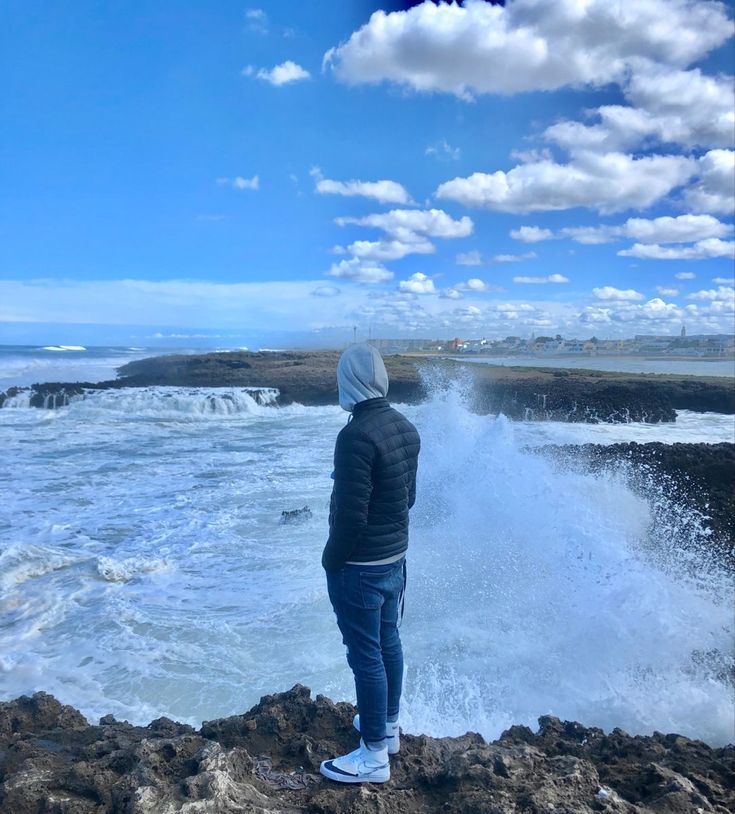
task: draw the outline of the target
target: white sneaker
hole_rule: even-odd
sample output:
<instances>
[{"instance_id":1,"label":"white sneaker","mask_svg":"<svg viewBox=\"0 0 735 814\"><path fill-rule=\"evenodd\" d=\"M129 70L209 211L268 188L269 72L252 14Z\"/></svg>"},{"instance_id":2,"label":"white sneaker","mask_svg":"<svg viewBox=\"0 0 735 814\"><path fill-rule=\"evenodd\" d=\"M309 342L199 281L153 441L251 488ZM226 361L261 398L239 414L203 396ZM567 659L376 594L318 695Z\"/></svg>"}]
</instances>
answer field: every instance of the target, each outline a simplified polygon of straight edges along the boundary
<instances>
[{"instance_id":1,"label":"white sneaker","mask_svg":"<svg viewBox=\"0 0 735 814\"><path fill-rule=\"evenodd\" d=\"M397 754L400 750L400 732L398 722L386 722L386 738L387 750L389 754ZM359 714L356 714L353 719L353 725L357 731L360 731L360 718Z\"/></svg>"},{"instance_id":2,"label":"white sneaker","mask_svg":"<svg viewBox=\"0 0 735 814\"><path fill-rule=\"evenodd\" d=\"M375 752L367 748L360 738L360 746L349 754L330 760L323 761L320 766L321 775L338 782L351 783L372 782L381 783L390 780L390 770L387 747Z\"/></svg>"}]
</instances>

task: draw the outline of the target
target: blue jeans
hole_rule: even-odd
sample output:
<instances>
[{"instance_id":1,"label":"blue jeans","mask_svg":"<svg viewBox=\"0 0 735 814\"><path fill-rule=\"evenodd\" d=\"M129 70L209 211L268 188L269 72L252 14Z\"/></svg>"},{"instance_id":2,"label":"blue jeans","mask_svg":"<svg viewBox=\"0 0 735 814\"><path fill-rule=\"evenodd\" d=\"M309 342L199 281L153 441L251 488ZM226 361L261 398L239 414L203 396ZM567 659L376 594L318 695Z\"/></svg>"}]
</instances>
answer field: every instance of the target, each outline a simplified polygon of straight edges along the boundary
<instances>
[{"instance_id":1,"label":"blue jeans","mask_svg":"<svg viewBox=\"0 0 735 814\"><path fill-rule=\"evenodd\" d=\"M402 611L402 597L405 586L405 558L394 563L374 566L346 565L337 572L327 572L328 592L347 651L347 660L354 674L362 739L367 743L384 743L386 719L397 720L399 709L403 675L403 656L398 627Z\"/></svg>"}]
</instances>

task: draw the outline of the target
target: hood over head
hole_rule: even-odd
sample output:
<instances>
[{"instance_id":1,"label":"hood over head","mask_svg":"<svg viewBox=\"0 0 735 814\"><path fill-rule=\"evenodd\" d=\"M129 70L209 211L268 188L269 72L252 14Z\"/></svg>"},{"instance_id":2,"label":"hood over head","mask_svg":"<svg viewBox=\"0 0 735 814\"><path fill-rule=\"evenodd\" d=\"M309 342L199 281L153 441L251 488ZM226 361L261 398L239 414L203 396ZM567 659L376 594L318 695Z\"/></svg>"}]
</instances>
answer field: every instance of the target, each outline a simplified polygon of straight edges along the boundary
<instances>
[{"instance_id":1,"label":"hood over head","mask_svg":"<svg viewBox=\"0 0 735 814\"><path fill-rule=\"evenodd\" d=\"M351 412L357 403L370 399L386 396L388 391L388 376L382 357L377 349L366 343L358 343L351 346L341 354L337 368L337 377L340 406L345 410Z\"/></svg>"}]
</instances>

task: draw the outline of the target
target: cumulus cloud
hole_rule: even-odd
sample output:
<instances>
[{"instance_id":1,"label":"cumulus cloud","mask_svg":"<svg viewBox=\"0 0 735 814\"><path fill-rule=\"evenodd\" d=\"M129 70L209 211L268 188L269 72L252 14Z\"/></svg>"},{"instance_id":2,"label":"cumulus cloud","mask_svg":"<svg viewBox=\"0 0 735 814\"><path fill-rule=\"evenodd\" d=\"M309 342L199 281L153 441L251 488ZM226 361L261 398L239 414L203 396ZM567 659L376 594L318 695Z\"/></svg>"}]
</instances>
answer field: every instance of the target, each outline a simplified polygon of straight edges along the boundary
<instances>
[{"instance_id":1,"label":"cumulus cloud","mask_svg":"<svg viewBox=\"0 0 735 814\"><path fill-rule=\"evenodd\" d=\"M519 165L507 172L497 171L492 174L477 172L465 178L459 177L440 185L435 194L438 198L453 200L468 206L517 213L568 209L575 207L590 207L606 214L630 208L640 209L650 206L690 179L698 167L695 160L681 156L652 155L638 158L620 153L580 153L568 165L546 160Z\"/></svg>"},{"instance_id":2,"label":"cumulus cloud","mask_svg":"<svg viewBox=\"0 0 735 814\"><path fill-rule=\"evenodd\" d=\"M435 246L429 241L417 235L415 240L384 239L376 241L357 240L345 247L335 246L336 253L349 253L356 257L366 260L374 260L385 262L400 259L410 254L430 254L435 252Z\"/></svg>"},{"instance_id":3,"label":"cumulus cloud","mask_svg":"<svg viewBox=\"0 0 735 814\"><path fill-rule=\"evenodd\" d=\"M315 191L320 194L334 194L349 197L357 196L371 198L382 203L391 203L406 204L411 202L410 196L405 188L400 183L390 180L368 181L352 180L344 182L324 178L319 168L315 168L310 171L316 182Z\"/></svg>"},{"instance_id":4,"label":"cumulus cloud","mask_svg":"<svg viewBox=\"0 0 735 814\"><path fill-rule=\"evenodd\" d=\"M337 262L331 266L327 274L332 277L350 280L354 282L374 284L386 282L393 278L393 272L387 269L379 263L370 261L365 261L356 257Z\"/></svg>"},{"instance_id":5,"label":"cumulus cloud","mask_svg":"<svg viewBox=\"0 0 735 814\"><path fill-rule=\"evenodd\" d=\"M372 214L362 217L341 217L334 220L339 226L356 225L380 229L400 240L410 241L417 235L439 238L458 238L470 235L474 227L473 221L467 215L456 220L441 209L432 208L427 210L409 209L395 209L388 212Z\"/></svg>"},{"instance_id":6,"label":"cumulus cloud","mask_svg":"<svg viewBox=\"0 0 735 814\"><path fill-rule=\"evenodd\" d=\"M295 82L309 79L311 75L308 71L298 64L290 60L288 60L268 70L263 68L256 70L253 66L249 66L244 69L242 73L246 76L254 76L259 79L278 87Z\"/></svg>"},{"instance_id":7,"label":"cumulus cloud","mask_svg":"<svg viewBox=\"0 0 735 814\"><path fill-rule=\"evenodd\" d=\"M551 239L554 237L552 230L535 226L521 226L519 229L511 230L510 235L513 239L528 243L533 243Z\"/></svg>"},{"instance_id":8,"label":"cumulus cloud","mask_svg":"<svg viewBox=\"0 0 735 814\"><path fill-rule=\"evenodd\" d=\"M440 290L440 297L448 299L461 299L462 295L460 291L455 288L448 288Z\"/></svg>"},{"instance_id":9,"label":"cumulus cloud","mask_svg":"<svg viewBox=\"0 0 735 814\"><path fill-rule=\"evenodd\" d=\"M694 212L703 212L720 213L732 215L735 208L735 151L719 149L709 151L699 159L698 176L698 181L685 192L685 202Z\"/></svg>"},{"instance_id":10,"label":"cumulus cloud","mask_svg":"<svg viewBox=\"0 0 735 814\"><path fill-rule=\"evenodd\" d=\"M631 218L621 225L604 225L596 227L568 227L561 229L558 236L569 237L581 244L601 244L624 238L634 239L641 243L679 243L692 242L709 238L720 238L732 233L734 225L723 223L713 216L685 214L676 217L664 216L652 219L638 218Z\"/></svg>"},{"instance_id":11,"label":"cumulus cloud","mask_svg":"<svg viewBox=\"0 0 735 814\"><path fill-rule=\"evenodd\" d=\"M688 280L695 279L697 275L692 272L680 272L675 274L675 278L679 280Z\"/></svg>"},{"instance_id":12,"label":"cumulus cloud","mask_svg":"<svg viewBox=\"0 0 735 814\"><path fill-rule=\"evenodd\" d=\"M399 281L399 291L415 294L432 294L436 293L436 289L433 280L426 275L420 272L416 272L410 276L408 280Z\"/></svg>"},{"instance_id":13,"label":"cumulus cloud","mask_svg":"<svg viewBox=\"0 0 735 814\"><path fill-rule=\"evenodd\" d=\"M468 99L478 93L508 93L620 82L640 60L650 60L684 68L732 36L725 6L719 3L702 3L695 0L639 0L635 3L617 4L604 0L539 2L535 0L517 0L504 6L469 0L462 5L424 3L408 10L391 13L376 11L364 26L352 34L348 41L324 54L324 67L331 68L339 79L350 84L391 81L418 91L443 91Z\"/></svg>"},{"instance_id":14,"label":"cumulus cloud","mask_svg":"<svg viewBox=\"0 0 735 814\"><path fill-rule=\"evenodd\" d=\"M222 186L228 186L237 190L259 190L259 175L255 175L250 179L239 176L232 178L223 177L217 179L217 183Z\"/></svg>"},{"instance_id":15,"label":"cumulus cloud","mask_svg":"<svg viewBox=\"0 0 735 814\"><path fill-rule=\"evenodd\" d=\"M687 295L687 299L715 302L716 301L731 303L735 294L732 287L727 286L720 286L716 289L702 290Z\"/></svg>"},{"instance_id":16,"label":"cumulus cloud","mask_svg":"<svg viewBox=\"0 0 735 814\"><path fill-rule=\"evenodd\" d=\"M612 286L593 287L593 293L596 298L600 300L633 301L641 300L645 299L644 295L632 289L619 289Z\"/></svg>"},{"instance_id":17,"label":"cumulus cloud","mask_svg":"<svg viewBox=\"0 0 735 814\"><path fill-rule=\"evenodd\" d=\"M657 289L658 294L662 296L662 297L667 296L672 297L680 295L679 289L675 288L658 286Z\"/></svg>"},{"instance_id":18,"label":"cumulus cloud","mask_svg":"<svg viewBox=\"0 0 735 814\"><path fill-rule=\"evenodd\" d=\"M586 306L580 315L580 322L584 325L602 325L614 323L641 324L649 323L670 324L680 324L687 314L694 315L695 311L690 312L673 303L667 303L659 298L653 298L644 303L635 303L627 301L620 301L604 306Z\"/></svg>"},{"instance_id":19,"label":"cumulus cloud","mask_svg":"<svg viewBox=\"0 0 735 814\"><path fill-rule=\"evenodd\" d=\"M561 284L570 282L569 278L557 273L545 276L517 276L513 278L513 282L519 284Z\"/></svg>"},{"instance_id":20,"label":"cumulus cloud","mask_svg":"<svg viewBox=\"0 0 735 814\"><path fill-rule=\"evenodd\" d=\"M501 291L502 289L497 286L488 283L478 278L472 278L464 282L458 283L454 288L458 291L465 291L475 293L483 293Z\"/></svg>"},{"instance_id":21,"label":"cumulus cloud","mask_svg":"<svg viewBox=\"0 0 735 814\"><path fill-rule=\"evenodd\" d=\"M634 106L608 105L599 107L591 114L597 121L591 125L569 120L558 122L545 130L543 138L573 152L579 150L614 151L628 150L642 145L675 144L687 147L730 147L735 139L735 113L732 100L732 76L705 76L700 70L678 71L666 66L645 62L639 64L624 85L624 94Z\"/></svg>"},{"instance_id":22,"label":"cumulus cloud","mask_svg":"<svg viewBox=\"0 0 735 814\"><path fill-rule=\"evenodd\" d=\"M735 242L722 240L717 238L709 238L688 246L662 246L656 243L650 244L635 243L631 248L619 251L618 255L623 256L662 260L699 260L722 257L735 258Z\"/></svg>"},{"instance_id":23,"label":"cumulus cloud","mask_svg":"<svg viewBox=\"0 0 735 814\"><path fill-rule=\"evenodd\" d=\"M715 284L722 285L727 285L731 286L735 285L735 278L731 277L729 278L721 277L716 277L712 280Z\"/></svg>"}]
</instances>

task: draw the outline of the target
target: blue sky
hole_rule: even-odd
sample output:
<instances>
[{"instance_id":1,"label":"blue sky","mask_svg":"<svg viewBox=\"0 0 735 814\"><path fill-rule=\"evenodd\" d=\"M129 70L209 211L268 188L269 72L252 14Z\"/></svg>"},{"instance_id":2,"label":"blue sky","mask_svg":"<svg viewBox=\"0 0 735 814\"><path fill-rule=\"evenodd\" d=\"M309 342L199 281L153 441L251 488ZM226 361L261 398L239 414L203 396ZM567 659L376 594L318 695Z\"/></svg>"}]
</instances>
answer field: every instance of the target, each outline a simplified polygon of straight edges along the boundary
<instances>
[{"instance_id":1,"label":"blue sky","mask_svg":"<svg viewBox=\"0 0 735 814\"><path fill-rule=\"evenodd\" d=\"M49 3L5 2L0 64L4 83L0 215L0 342L118 342L212 337L219 344L267 343L273 337L316 342L340 341L353 325L379 336L501 336L534 332L608 336L654 333L733 330L733 5L699 0L643 0L635 4L593 0L512 0L505 8L476 0L458 4L354 2L229 2Z\"/></svg>"}]
</instances>

